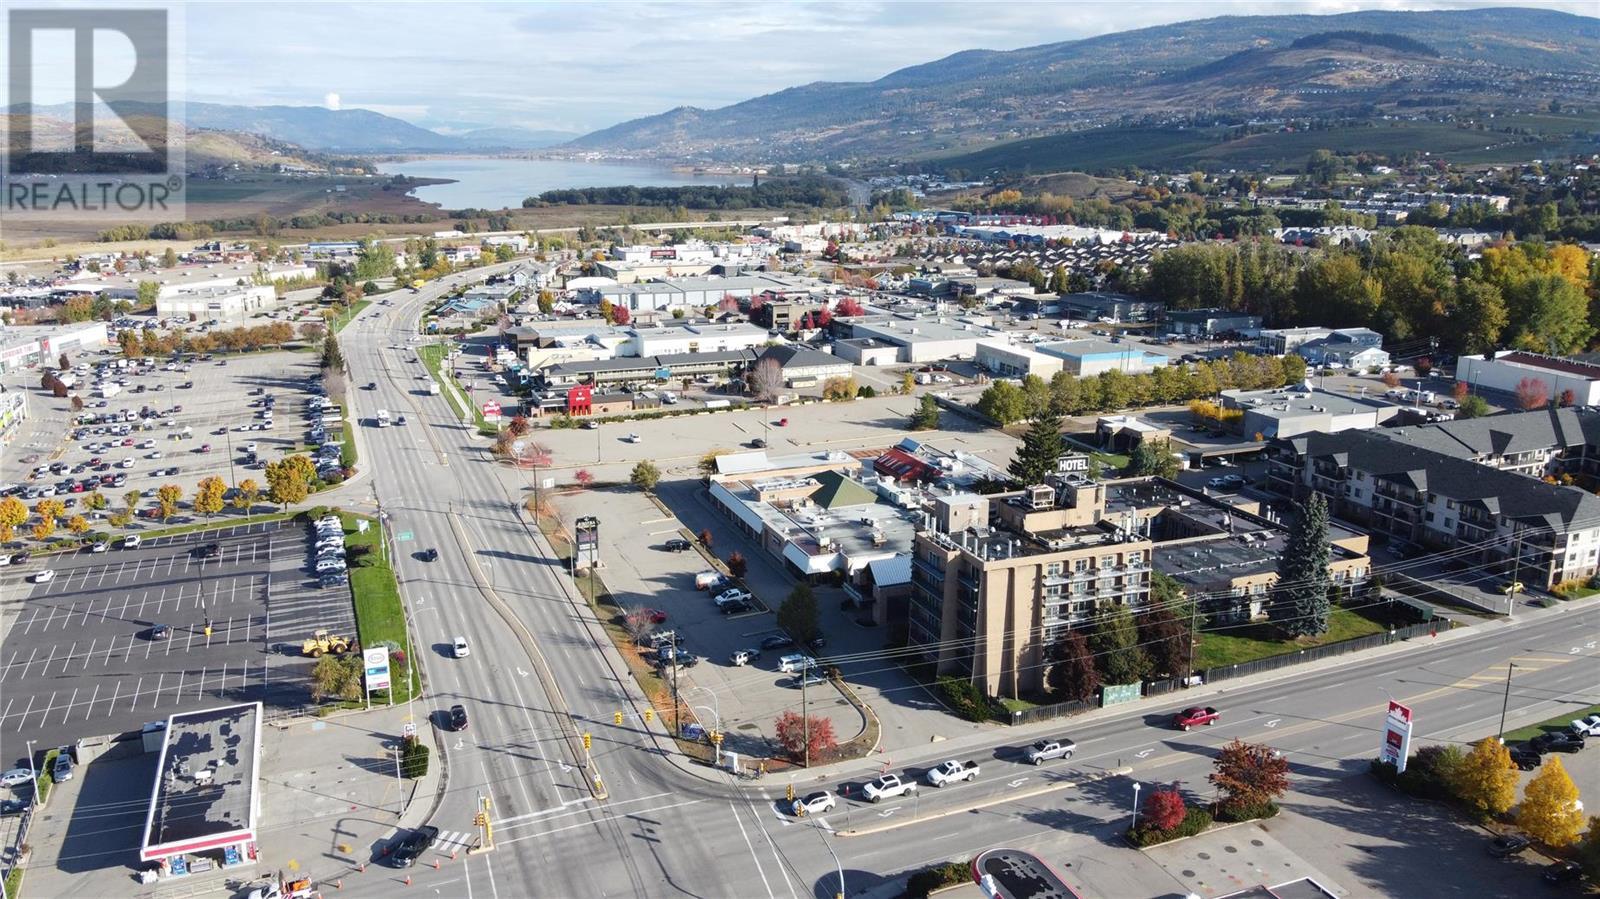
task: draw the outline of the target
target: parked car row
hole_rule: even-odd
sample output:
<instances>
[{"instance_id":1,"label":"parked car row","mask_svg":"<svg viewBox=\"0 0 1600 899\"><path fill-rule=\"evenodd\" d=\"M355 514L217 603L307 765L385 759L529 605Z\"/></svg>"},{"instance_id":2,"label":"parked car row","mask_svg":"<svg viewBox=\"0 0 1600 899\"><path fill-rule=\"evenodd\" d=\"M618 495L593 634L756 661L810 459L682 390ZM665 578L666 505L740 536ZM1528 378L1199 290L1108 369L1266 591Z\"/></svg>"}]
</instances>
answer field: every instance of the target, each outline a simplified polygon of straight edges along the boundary
<instances>
[{"instance_id":1,"label":"parked car row","mask_svg":"<svg viewBox=\"0 0 1600 899\"><path fill-rule=\"evenodd\" d=\"M336 515L328 515L316 521L313 526L313 554L310 568L319 577L319 585L324 588L342 585L348 582L345 540L342 520Z\"/></svg>"}]
</instances>

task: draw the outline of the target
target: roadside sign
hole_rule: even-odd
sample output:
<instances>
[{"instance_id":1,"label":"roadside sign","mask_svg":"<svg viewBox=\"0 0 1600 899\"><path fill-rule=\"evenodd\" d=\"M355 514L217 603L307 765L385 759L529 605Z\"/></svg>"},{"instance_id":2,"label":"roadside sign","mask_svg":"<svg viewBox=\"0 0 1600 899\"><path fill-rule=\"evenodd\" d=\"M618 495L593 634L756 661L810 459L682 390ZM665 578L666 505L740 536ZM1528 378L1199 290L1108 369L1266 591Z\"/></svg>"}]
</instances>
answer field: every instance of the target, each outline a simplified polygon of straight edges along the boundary
<instances>
[{"instance_id":1,"label":"roadside sign","mask_svg":"<svg viewBox=\"0 0 1600 899\"><path fill-rule=\"evenodd\" d=\"M405 542L413 540L414 536L413 532L407 531L396 533L395 539L399 542Z\"/></svg>"},{"instance_id":2,"label":"roadside sign","mask_svg":"<svg viewBox=\"0 0 1600 899\"><path fill-rule=\"evenodd\" d=\"M416 726L414 722L406 722L403 726L403 736L408 737L413 737L416 732Z\"/></svg>"},{"instance_id":3,"label":"roadside sign","mask_svg":"<svg viewBox=\"0 0 1600 899\"><path fill-rule=\"evenodd\" d=\"M388 648L382 646L363 650L363 658L367 691L388 688L390 684L390 676L389 653Z\"/></svg>"},{"instance_id":4,"label":"roadside sign","mask_svg":"<svg viewBox=\"0 0 1600 899\"><path fill-rule=\"evenodd\" d=\"M1390 699L1385 719L1383 740L1380 746L1379 760L1393 764L1397 773L1403 773L1406 769L1413 726L1413 714L1410 708Z\"/></svg>"},{"instance_id":5,"label":"roadside sign","mask_svg":"<svg viewBox=\"0 0 1600 899\"><path fill-rule=\"evenodd\" d=\"M502 408L500 403L495 401L489 401L482 404L481 408L484 419L498 419L502 413Z\"/></svg>"}]
</instances>

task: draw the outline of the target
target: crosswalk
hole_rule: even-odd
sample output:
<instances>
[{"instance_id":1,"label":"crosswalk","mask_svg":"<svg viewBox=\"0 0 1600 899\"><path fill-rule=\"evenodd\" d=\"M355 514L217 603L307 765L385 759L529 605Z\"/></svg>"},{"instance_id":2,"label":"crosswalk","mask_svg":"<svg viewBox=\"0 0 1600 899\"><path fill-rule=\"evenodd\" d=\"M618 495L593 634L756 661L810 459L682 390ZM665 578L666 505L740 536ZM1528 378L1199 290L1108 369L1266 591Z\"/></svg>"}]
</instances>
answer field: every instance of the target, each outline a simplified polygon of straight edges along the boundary
<instances>
[{"instance_id":1,"label":"crosswalk","mask_svg":"<svg viewBox=\"0 0 1600 899\"><path fill-rule=\"evenodd\" d=\"M453 852L462 852L476 845L480 839L480 834L476 831L449 831L441 830L435 840L433 850L445 854L449 854Z\"/></svg>"}]
</instances>

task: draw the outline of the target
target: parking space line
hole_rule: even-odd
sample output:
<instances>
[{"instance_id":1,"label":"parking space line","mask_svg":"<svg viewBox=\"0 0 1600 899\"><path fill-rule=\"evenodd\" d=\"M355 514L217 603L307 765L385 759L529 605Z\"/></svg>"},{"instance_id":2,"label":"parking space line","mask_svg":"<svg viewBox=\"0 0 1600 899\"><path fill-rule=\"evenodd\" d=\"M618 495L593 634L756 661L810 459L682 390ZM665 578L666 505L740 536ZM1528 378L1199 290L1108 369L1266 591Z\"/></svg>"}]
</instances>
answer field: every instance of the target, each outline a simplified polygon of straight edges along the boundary
<instances>
[{"instance_id":1,"label":"parking space line","mask_svg":"<svg viewBox=\"0 0 1600 899\"><path fill-rule=\"evenodd\" d=\"M180 671L180 678L174 694L174 702L177 703L181 702L183 688L186 676L186 671Z\"/></svg>"},{"instance_id":2,"label":"parking space line","mask_svg":"<svg viewBox=\"0 0 1600 899\"><path fill-rule=\"evenodd\" d=\"M113 696L109 701L107 715L109 716L115 713L115 707L116 701L120 694L120 687L121 681L119 677L116 685Z\"/></svg>"},{"instance_id":3,"label":"parking space line","mask_svg":"<svg viewBox=\"0 0 1600 899\"><path fill-rule=\"evenodd\" d=\"M84 721L87 721L92 713L94 705L97 700L100 684L96 683L94 691L89 701L85 711Z\"/></svg>"},{"instance_id":4,"label":"parking space line","mask_svg":"<svg viewBox=\"0 0 1600 899\"><path fill-rule=\"evenodd\" d=\"M46 660L43 664L41 670L41 676L47 675L49 665L53 659L57 648L56 644L52 644L50 648L50 653Z\"/></svg>"},{"instance_id":5,"label":"parking space line","mask_svg":"<svg viewBox=\"0 0 1600 899\"><path fill-rule=\"evenodd\" d=\"M41 712L41 719L38 726L43 727L50 711L53 709L53 703L58 691L52 691L49 703L45 709Z\"/></svg>"},{"instance_id":6,"label":"parking space line","mask_svg":"<svg viewBox=\"0 0 1600 899\"><path fill-rule=\"evenodd\" d=\"M70 625L70 620L77 608L75 602L69 606L66 613L63 617L63 630L67 629Z\"/></svg>"},{"instance_id":7,"label":"parking space line","mask_svg":"<svg viewBox=\"0 0 1600 899\"><path fill-rule=\"evenodd\" d=\"M97 642L97 638L93 638L91 645L86 652L83 663L80 670L86 670L92 658Z\"/></svg>"},{"instance_id":8,"label":"parking space line","mask_svg":"<svg viewBox=\"0 0 1600 899\"><path fill-rule=\"evenodd\" d=\"M0 682L3 682L15 660L20 650L14 650L10 659L4 666L0 666Z\"/></svg>"},{"instance_id":9,"label":"parking space line","mask_svg":"<svg viewBox=\"0 0 1600 899\"><path fill-rule=\"evenodd\" d=\"M19 721L17 731L21 732L28 714L31 710L37 698L37 695L31 695L29 699L28 705L19 716Z\"/></svg>"},{"instance_id":10,"label":"parking space line","mask_svg":"<svg viewBox=\"0 0 1600 899\"><path fill-rule=\"evenodd\" d=\"M65 725L70 714L80 688L74 688L71 698L63 710L63 718L61 723Z\"/></svg>"},{"instance_id":11,"label":"parking space line","mask_svg":"<svg viewBox=\"0 0 1600 899\"><path fill-rule=\"evenodd\" d=\"M192 628L186 628L187 636L185 644L185 653L189 652L192 646L192 642L194 637L194 629ZM170 647L168 653L170 656Z\"/></svg>"},{"instance_id":12,"label":"parking space line","mask_svg":"<svg viewBox=\"0 0 1600 899\"><path fill-rule=\"evenodd\" d=\"M158 685L153 694L152 709L156 707L164 682L164 672L158 678ZM138 693L136 690L135 697L135 705L137 705L137 697Z\"/></svg>"},{"instance_id":13,"label":"parking space line","mask_svg":"<svg viewBox=\"0 0 1600 899\"><path fill-rule=\"evenodd\" d=\"M25 637L31 630L33 623L37 618L41 608L35 607L32 614L29 618L28 622L22 633Z\"/></svg>"},{"instance_id":14,"label":"parking space line","mask_svg":"<svg viewBox=\"0 0 1600 899\"><path fill-rule=\"evenodd\" d=\"M69 648L68 654L64 657L63 662L62 674L65 674L68 666L73 659L73 653L75 649L77 641L74 641ZM47 667L44 672L47 673Z\"/></svg>"},{"instance_id":15,"label":"parking space line","mask_svg":"<svg viewBox=\"0 0 1600 899\"><path fill-rule=\"evenodd\" d=\"M80 627L86 624L87 619L92 609L94 602L92 599L89 604L85 608L83 615L80 620Z\"/></svg>"}]
</instances>

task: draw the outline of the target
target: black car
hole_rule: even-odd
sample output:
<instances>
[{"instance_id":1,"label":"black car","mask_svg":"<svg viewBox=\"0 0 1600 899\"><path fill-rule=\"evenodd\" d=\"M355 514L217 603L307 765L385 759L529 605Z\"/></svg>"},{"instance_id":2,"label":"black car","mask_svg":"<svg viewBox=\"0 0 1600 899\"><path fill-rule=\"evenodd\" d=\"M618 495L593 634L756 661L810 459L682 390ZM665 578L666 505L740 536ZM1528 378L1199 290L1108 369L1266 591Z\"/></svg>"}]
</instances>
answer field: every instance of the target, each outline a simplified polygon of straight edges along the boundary
<instances>
[{"instance_id":1,"label":"black car","mask_svg":"<svg viewBox=\"0 0 1600 899\"><path fill-rule=\"evenodd\" d=\"M467 713L463 705L458 704L451 707L449 711L449 728L453 731L465 731L468 727L468 720Z\"/></svg>"},{"instance_id":2,"label":"black car","mask_svg":"<svg viewBox=\"0 0 1600 899\"><path fill-rule=\"evenodd\" d=\"M171 626L164 624L155 624L147 631L147 639L154 641L163 641L171 638Z\"/></svg>"},{"instance_id":3,"label":"black car","mask_svg":"<svg viewBox=\"0 0 1600 899\"><path fill-rule=\"evenodd\" d=\"M420 557L423 561L430 562L436 561L438 557L438 552L436 548L429 548L421 553Z\"/></svg>"},{"instance_id":4,"label":"black car","mask_svg":"<svg viewBox=\"0 0 1600 899\"><path fill-rule=\"evenodd\" d=\"M731 615L738 614L750 611L751 607L747 602L741 601L736 601L723 604L720 608L722 614L727 615Z\"/></svg>"},{"instance_id":5,"label":"black car","mask_svg":"<svg viewBox=\"0 0 1600 899\"><path fill-rule=\"evenodd\" d=\"M323 574L319 579L319 587L323 588L327 588L344 585L348 582L348 577L345 573L336 573Z\"/></svg>"},{"instance_id":6,"label":"black car","mask_svg":"<svg viewBox=\"0 0 1600 899\"><path fill-rule=\"evenodd\" d=\"M766 637L760 642L760 648L764 650L771 650L783 648L795 645L792 638L783 634L777 634Z\"/></svg>"},{"instance_id":7,"label":"black car","mask_svg":"<svg viewBox=\"0 0 1600 899\"><path fill-rule=\"evenodd\" d=\"M6 799L0 801L0 816L7 816L20 814L27 810L31 800L23 799Z\"/></svg>"},{"instance_id":8,"label":"black car","mask_svg":"<svg viewBox=\"0 0 1600 899\"><path fill-rule=\"evenodd\" d=\"M194 551L194 555L200 559L211 559L220 557L222 549L220 543L212 542L197 547Z\"/></svg>"},{"instance_id":9,"label":"black car","mask_svg":"<svg viewBox=\"0 0 1600 899\"><path fill-rule=\"evenodd\" d=\"M11 555L10 564L15 565L24 563L31 559L31 552L27 551L22 551Z\"/></svg>"},{"instance_id":10,"label":"black car","mask_svg":"<svg viewBox=\"0 0 1600 899\"><path fill-rule=\"evenodd\" d=\"M1535 748L1527 744L1521 744L1509 747L1508 751L1512 762L1519 770L1530 771L1538 768L1542 761L1542 754Z\"/></svg>"},{"instance_id":11,"label":"black car","mask_svg":"<svg viewBox=\"0 0 1600 899\"><path fill-rule=\"evenodd\" d=\"M1506 858L1519 853L1531 846L1531 839L1521 834L1504 834L1493 839L1487 846L1488 853L1494 858Z\"/></svg>"},{"instance_id":12,"label":"black car","mask_svg":"<svg viewBox=\"0 0 1600 899\"><path fill-rule=\"evenodd\" d=\"M1586 738L1578 732L1568 730L1543 733L1531 739L1528 744L1540 753L1559 752L1577 752L1584 748Z\"/></svg>"},{"instance_id":13,"label":"black car","mask_svg":"<svg viewBox=\"0 0 1600 899\"><path fill-rule=\"evenodd\" d=\"M692 548L692 544L688 540L680 538L674 538L666 541L663 545L663 549L667 551L678 552L686 551Z\"/></svg>"},{"instance_id":14,"label":"black car","mask_svg":"<svg viewBox=\"0 0 1600 899\"><path fill-rule=\"evenodd\" d=\"M1583 869L1578 863L1571 861L1558 861L1545 867L1542 873L1543 880L1553 884L1575 883L1583 877Z\"/></svg>"},{"instance_id":15,"label":"black car","mask_svg":"<svg viewBox=\"0 0 1600 899\"><path fill-rule=\"evenodd\" d=\"M424 851L432 846L438 835L438 828L431 826L424 826L411 832L395 846L390 855L391 862L396 867L404 868L412 866Z\"/></svg>"}]
</instances>

